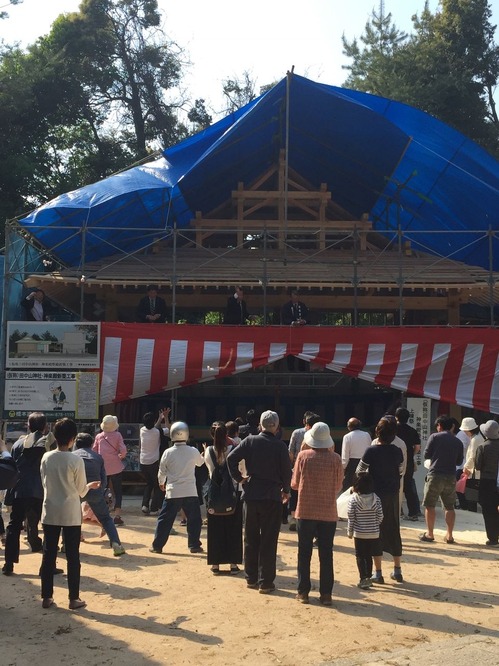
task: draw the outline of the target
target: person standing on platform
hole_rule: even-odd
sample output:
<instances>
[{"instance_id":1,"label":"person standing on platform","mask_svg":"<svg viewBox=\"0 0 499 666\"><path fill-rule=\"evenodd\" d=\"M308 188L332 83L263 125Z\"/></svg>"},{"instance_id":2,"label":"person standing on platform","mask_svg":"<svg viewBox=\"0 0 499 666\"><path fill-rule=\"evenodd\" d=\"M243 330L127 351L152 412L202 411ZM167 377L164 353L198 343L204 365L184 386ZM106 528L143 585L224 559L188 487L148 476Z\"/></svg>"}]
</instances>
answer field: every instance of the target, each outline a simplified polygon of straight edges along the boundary
<instances>
[{"instance_id":1,"label":"person standing on platform","mask_svg":"<svg viewBox=\"0 0 499 666\"><path fill-rule=\"evenodd\" d=\"M136 321L140 323L166 323L167 317L167 307L164 299L158 296L158 289L157 285L148 285L146 289L147 295L140 300L137 308L136 317Z\"/></svg>"},{"instance_id":2,"label":"person standing on platform","mask_svg":"<svg viewBox=\"0 0 499 666\"><path fill-rule=\"evenodd\" d=\"M299 292L297 289L293 289L290 293L290 300L281 307L281 324L291 326L302 326L308 324L308 315L309 315L307 306L299 300Z\"/></svg>"},{"instance_id":3,"label":"person standing on platform","mask_svg":"<svg viewBox=\"0 0 499 666\"><path fill-rule=\"evenodd\" d=\"M51 303L46 297L44 291L41 289L35 289L21 301L21 307L25 310L26 320L29 321L49 321L53 310Z\"/></svg>"},{"instance_id":4,"label":"person standing on platform","mask_svg":"<svg viewBox=\"0 0 499 666\"><path fill-rule=\"evenodd\" d=\"M237 286L233 295L230 296L227 301L226 312L224 318L224 325L246 325L250 319L247 308L242 287Z\"/></svg>"}]
</instances>

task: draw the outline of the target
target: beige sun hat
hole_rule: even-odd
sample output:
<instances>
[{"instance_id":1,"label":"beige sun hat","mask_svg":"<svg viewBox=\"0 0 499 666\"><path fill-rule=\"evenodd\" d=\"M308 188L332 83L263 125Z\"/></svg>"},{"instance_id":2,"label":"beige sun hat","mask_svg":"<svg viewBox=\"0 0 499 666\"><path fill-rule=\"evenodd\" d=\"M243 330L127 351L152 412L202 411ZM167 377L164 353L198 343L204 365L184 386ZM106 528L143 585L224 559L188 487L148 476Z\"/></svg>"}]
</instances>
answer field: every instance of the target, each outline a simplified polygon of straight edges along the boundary
<instances>
[{"instance_id":1,"label":"beige sun hat","mask_svg":"<svg viewBox=\"0 0 499 666\"><path fill-rule=\"evenodd\" d=\"M116 431L119 427L119 425L117 417L113 415L104 416L100 425L101 429L105 432L112 432Z\"/></svg>"}]
</instances>

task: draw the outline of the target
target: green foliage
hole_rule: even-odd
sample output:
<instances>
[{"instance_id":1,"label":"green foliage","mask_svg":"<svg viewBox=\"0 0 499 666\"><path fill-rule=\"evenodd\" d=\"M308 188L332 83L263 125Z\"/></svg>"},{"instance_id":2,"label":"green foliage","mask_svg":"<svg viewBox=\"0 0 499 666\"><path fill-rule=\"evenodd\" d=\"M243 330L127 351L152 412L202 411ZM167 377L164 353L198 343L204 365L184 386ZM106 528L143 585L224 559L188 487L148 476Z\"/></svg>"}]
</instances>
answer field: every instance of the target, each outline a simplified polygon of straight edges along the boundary
<instances>
[{"instance_id":1,"label":"green foliage","mask_svg":"<svg viewBox=\"0 0 499 666\"><path fill-rule=\"evenodd\" d=\"M361 47L357 38L350 42L343 36L344 53L352 62L344 68L350 72L345 86L395 99L424 110L456 128L494 153L499 155L499 123L493 94L499 78L499 48L494 41L495 26L490 25L491 11L487 0L442 0L439 9L433 14L426 5L422 13L413 17L414 33L408 36L398 31L391 21L391 15L384 16L373 11L372 17L360 39Z\"/></svg>"},{"instance_id":2,"label":"green foliage","mask_svg":"<svg viewBox=\"0 0 499 666\"><path fill-rule=\"evenodd\" d=\"M255 84L248 71L244 71L241 78L227 79L223 82L223 93L226 99L226 112L231 113L241 108L248 103L255 99Z\"/></svg>"},{"instance_id":3,"label":"green foliage","mask_svg":"<svg viewBox=\"0 0 499 666\"><path fill-rule=\"evenodd\" d=\"M181 79L183 63L181 50L164 36L159 27L160 19L156 0L83 0L79 12L59 16L48 35L39 39L26 50L3 45L0 54L0 216L5 220L21 214L60 194L101 179L136 162L161 147L172 145L188 135L186 127L177 121L177 110L184 105L184 99L174 100L173 95Z\"/></svg>"}]
</instances>

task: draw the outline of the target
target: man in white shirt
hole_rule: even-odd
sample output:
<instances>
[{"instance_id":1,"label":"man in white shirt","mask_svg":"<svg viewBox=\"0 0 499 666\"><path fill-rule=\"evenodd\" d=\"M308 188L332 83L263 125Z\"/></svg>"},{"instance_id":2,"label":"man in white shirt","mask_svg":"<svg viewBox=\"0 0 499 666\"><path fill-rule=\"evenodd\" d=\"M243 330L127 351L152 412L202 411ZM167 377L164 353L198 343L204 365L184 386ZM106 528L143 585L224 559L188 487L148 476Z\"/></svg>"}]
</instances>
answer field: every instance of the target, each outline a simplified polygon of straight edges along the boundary
<instances>
[{"instance_id":1,"label":"man in white shirt","mask_svg":"<svg viewBox=\"0 0 499 666\"><path fill-rule=\"evenodd\" d=\"M189 437L189 429L186 423L176 422L170 427L170 437L173 445L164 452L160 461L158 476L159 488L165 492L165 498L158 519L153 542L149 552L161 554L163 548L167 542L177 513L182 509L186 515L187 523L188 545L191 553L203 553L200 537L202 523L199 499L196 486L195 468L204 465L204 458L196 448L187 445Z\"/></svg>"},{"instance_id":2,"label":"man in white shirt","mask_svg":"<svg viewBox=\"0 0 499 666\"><path fill-rule=\"evenodd\" d=\"M368 447L371 445L371 437L368 432L361 430L361 422L357 417L353 417L348 420L347 425L349 432L344 436L342 441L341 456L343 468L345 473L342 490L344 492L353 485L355 472L359 463Z\"/></svg>"}]
</instances>

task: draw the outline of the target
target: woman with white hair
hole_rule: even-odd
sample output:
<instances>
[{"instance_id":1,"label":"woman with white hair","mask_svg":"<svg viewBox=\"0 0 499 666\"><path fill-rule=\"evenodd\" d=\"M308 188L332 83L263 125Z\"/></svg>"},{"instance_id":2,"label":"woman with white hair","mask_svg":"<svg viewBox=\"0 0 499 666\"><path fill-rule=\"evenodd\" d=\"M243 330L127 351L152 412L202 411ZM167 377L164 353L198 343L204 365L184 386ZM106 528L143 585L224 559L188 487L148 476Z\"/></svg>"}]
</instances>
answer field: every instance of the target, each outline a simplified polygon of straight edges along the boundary
<instances>
[{"instance_id":1,"label":"woman with white hair","mask_svg":"<svg viewBox=\"0 0 499 666\"><path fill-rule=\"evenodd\" d=\"M100 425L102 431L96 437L92 449L98 453L103 457L108 487L112 487L115 497L115 511L114 522L117 526L125 524L121 517L122 497L122 473L125 467L123 460L127 454L127 450L121 434L118 429L119 425L117 417L113 415L105 415Z\"/></svg>"}]
</instances>

